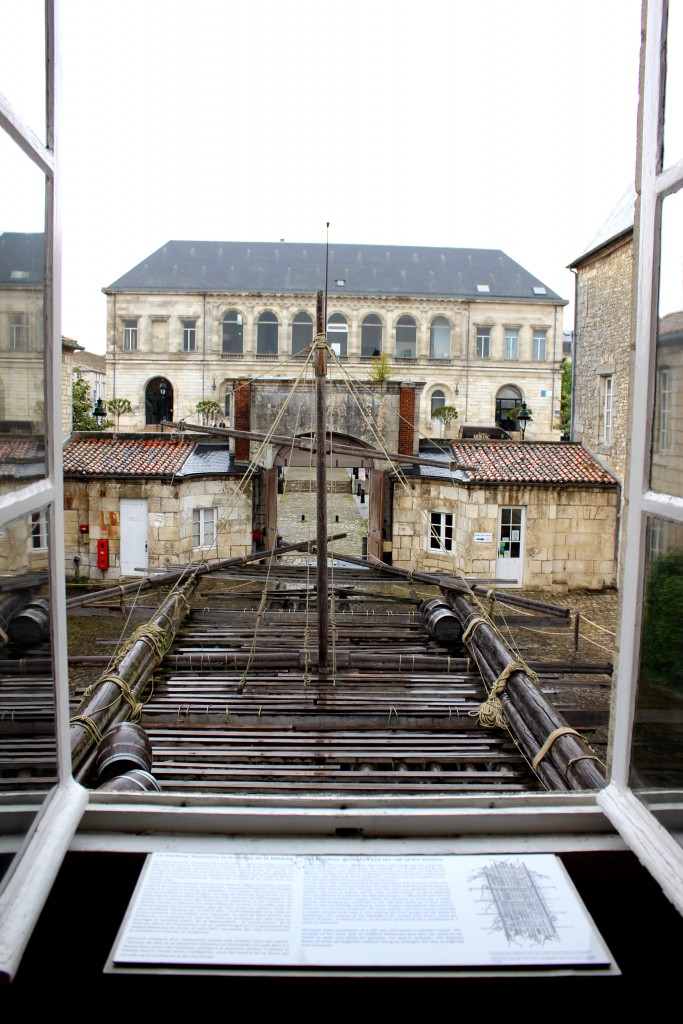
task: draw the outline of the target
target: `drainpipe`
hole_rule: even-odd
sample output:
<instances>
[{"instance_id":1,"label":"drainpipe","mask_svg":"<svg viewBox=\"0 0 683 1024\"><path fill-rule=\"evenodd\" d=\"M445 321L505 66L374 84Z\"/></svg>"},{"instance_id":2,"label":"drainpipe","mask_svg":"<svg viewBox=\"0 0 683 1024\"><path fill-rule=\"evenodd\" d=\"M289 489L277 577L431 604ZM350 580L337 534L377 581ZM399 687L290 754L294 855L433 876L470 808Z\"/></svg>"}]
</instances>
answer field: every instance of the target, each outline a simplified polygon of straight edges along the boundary
<instances>
[{"instance_id":1,"label":"drainpipe","mask_svg":"<svg viewBox=\"0 0 683 1024\"><path fill-rule=\"evenodd\" d=\"M578 270L570 266L571 272L575 275L574 298L574 306L575 308L571 358L572 364L572 378L570 408L570 440L574 441L574 420L577 356L578 326Z\"/></svg>"},{"instance_id":2,"label":"drainpipe","mask_svg":"<svg viewBox=\"0 0 683 1024\"><path fill-rule=\"evenodd\" d=\"M116 362L117 340L117 330L116 326L117 322L116 315L116 293L114 293L113 298L113 374L112 387L113 391L112 398L116 398Z\"/></svg>"},{"instance_id":3,"label":"drainpipe","mask_svg":"<svg viewBox=\"0 0 683 1024\"><path fill-rule=\"evenodd\" d=\"M471 306L471 302L467 302L467 309L466 334L466 368L465 391L465 422L468 421L469 387L469 379L470 367L469 363L470 343L470 328Z\"/></svg>"},{"instance_id":4,"label":"drainpipe","mask_svg":"<svg viewBox=\"0 0 683 1024\"><path fill-rule=\"evenodd\" d=\"M551 398L551 417L550 430L552 434L554 419L554 404L555 398L556 376L557 371L556 362L557 340L558 310L559 308L556 304L555 309L554 340L553 345L553 366L552 375Z\"/></svg>"},{"instance_id":5,"label":"drainpipe","mask_svg":"<svg viewBox=\"0 0 683 1024\"><path fill-rule=\"evenodd\" d=\"M203 310L202 341L202 382L201 391L202 401L205 397L205 372L206 350L206 293L199 293L203 295Z\"/></svg>"}]
</instances>

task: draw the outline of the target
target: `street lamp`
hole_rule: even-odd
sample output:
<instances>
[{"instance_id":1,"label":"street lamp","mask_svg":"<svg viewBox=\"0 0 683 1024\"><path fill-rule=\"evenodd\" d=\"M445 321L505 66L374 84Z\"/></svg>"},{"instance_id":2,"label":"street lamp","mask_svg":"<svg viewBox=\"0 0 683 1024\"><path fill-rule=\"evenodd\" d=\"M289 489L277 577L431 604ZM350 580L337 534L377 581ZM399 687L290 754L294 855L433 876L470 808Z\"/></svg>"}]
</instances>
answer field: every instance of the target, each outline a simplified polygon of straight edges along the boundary
<instances>
[{"instance_id":1,"label":"street lamp","mask_svg":"<svg viewBox=\"0 0 683 1024\"><path fill-rule=\"evenodd\" d=\"M520 425L522 437L522 440L524 440L526 426L529 421L531 421L532 417L527 408L526 402L522 402L520 411L517 415L517 420Z\"/></svg>"},{"instance_id":2,"label":"street lamp","mask_svg":"<svg viewBox=\"0 0 683 1024\"><path fill-rule=\"evenodd\" d=\"M98 425L98 429L101 424L101 422L106 416L106 409L103 402L101 397L98 397L95 407L93 411L93 417L97 419Z\"/></svg>"}]
</instances>

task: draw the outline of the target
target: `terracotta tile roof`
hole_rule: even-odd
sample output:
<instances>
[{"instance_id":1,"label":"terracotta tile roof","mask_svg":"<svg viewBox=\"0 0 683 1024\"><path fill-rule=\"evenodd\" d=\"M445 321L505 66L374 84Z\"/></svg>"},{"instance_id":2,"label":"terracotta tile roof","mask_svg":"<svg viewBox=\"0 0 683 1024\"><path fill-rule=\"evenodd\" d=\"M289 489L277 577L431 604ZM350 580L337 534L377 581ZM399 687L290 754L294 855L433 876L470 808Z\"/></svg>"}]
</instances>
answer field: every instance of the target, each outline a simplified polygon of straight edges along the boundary
<instances>
[{"instance_id":1,"label":"terracotta tile roof","mask_svg":"<svg viewBox=\"0 0 683 1024\"><path fill-rule=\"evenodd\" d=\"M100 437L71 438L63 448L64 476L134 476L157 477L170 476L177 473L194 449L196 440L180 440L170 436L166 439L157 438L151 439L106 436Z\"/></svg>"},{"instance_id":2,"label":"terracotta tile roof","mask_svg":"<svg viewBox=\"0 0 683 1024\"><path fill-rule=\"evenodd\" d=\"M465 475L470 483L503 483L616 486L616 479L605 469L578 443L527 442L509 441L462 441L452 441L452 449L459 464L469 468Z\"/></svg>"}]
</instances>

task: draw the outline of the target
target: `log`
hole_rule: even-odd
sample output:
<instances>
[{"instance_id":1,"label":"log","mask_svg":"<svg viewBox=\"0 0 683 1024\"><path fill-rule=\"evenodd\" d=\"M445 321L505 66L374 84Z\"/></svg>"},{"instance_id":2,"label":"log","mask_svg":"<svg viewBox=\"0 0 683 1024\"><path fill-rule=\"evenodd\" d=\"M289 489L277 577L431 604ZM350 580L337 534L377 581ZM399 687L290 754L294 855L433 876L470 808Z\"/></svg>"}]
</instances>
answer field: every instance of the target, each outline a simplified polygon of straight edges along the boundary
<instances>
[{"instance_id":1,"label":"log","mask_svg":"<svg viewBox=\"0 0 683 1024\"><path fill-rule=\"evenodd\" d=\"M120 679L128 688L132 699L138 702L153 672L172 643L176 630L187 614L190 600L199 582L196 577L185 584L182 590L176 591L167 597L150 621L139 630L139 638L131 644L94 686L89 696L84 699L71 721L70 737L71 743L72 768L75 776L86 758L90 759L94 753L96 742L95 730L87 723L92 723L102 735L115 720L124 720L130 716L132 708L124 698L122 690L113 677Z\"/></svg>"},{"instance_id":2,"label":"log","mask_svg":"<svg viewBox=\"0 0 683 1024\"><path fill-rule=\"evenodd\" d=\"M571 729L569 723L551 705L525 671L515 669L508 677L504 692L535 741L534 758L538 755L545 744L558 730ZM540 776L541 765L553 764L572 790L603 788L606 781L604 770L596 759L593 751L581 736L571 731L557 735L537 767ZM480 668L488 685L492 685L516 659L499 640L494 631L485 621L480 621L465 641ZM479 616L466 597L447 589L446 599L460 619L466 636L468 627ZM507 701L501 701L511 726L514 720L519 727L520 722Z\"/></svg>"},{"instance_id":3,"label":"log","mask_svg":"<svg viewBox=\"0 0 683 1024\"><path fill-rule=\"evenodd\" d=\"M32 591L29 589L18 589L0 597L0 648L7 643L9 636L9 627L12 619L24 609L32 598Z\"/></svg>"},{"instance_id":4,"label":"log","mask_svg":"<svg viewBox=\"0 0 683 1024\"><path fill-rule=\"evenodd\" d=\"M274 549L229 559L220 560L213 563L196 563L159 573L136 582L107 588L71 598L66 601L67 612L71 609L93 603L111 597L120 597L126 594L181 583L184 577L198 577L231 567L240 566L259 561L291 551L309 547L311 542L304 541L293 544L282 545ZM346 533L332 535L326 539L328 543L333 540L344 538Z\"/></svg>"}]
</instances>

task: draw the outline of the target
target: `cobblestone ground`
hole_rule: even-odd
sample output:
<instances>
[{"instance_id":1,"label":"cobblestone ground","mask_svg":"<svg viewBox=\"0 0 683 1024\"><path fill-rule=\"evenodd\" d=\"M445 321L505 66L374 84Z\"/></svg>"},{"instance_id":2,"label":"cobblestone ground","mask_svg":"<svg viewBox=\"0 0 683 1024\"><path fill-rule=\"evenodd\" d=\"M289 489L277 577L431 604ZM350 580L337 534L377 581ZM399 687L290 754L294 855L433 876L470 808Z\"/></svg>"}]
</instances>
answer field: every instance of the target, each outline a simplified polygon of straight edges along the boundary
<instances>
[{"instance_id":1,"label":"cobblestone ground","mask_svg":"<svg viewBox=\"0 0 683 1024\"><path fill-rule=\"evenodd\" d=\"M286 478L285 491L278 499L278 531L285 543L315 540L317 527L316 510L315 471L303 469L290 469ZM368 498L363 499L349 490L345 492L332 489L327 498L329 533L346 532L346 538L334 542L334 551L362 558L363 538L367 537ZM328 482L334 487L351 486L352 480L349 470L330 470L328 474ZM288 564L305 564L309 559L307 555L295 553L281 558Z\"/></svg>"}]
</instances>

